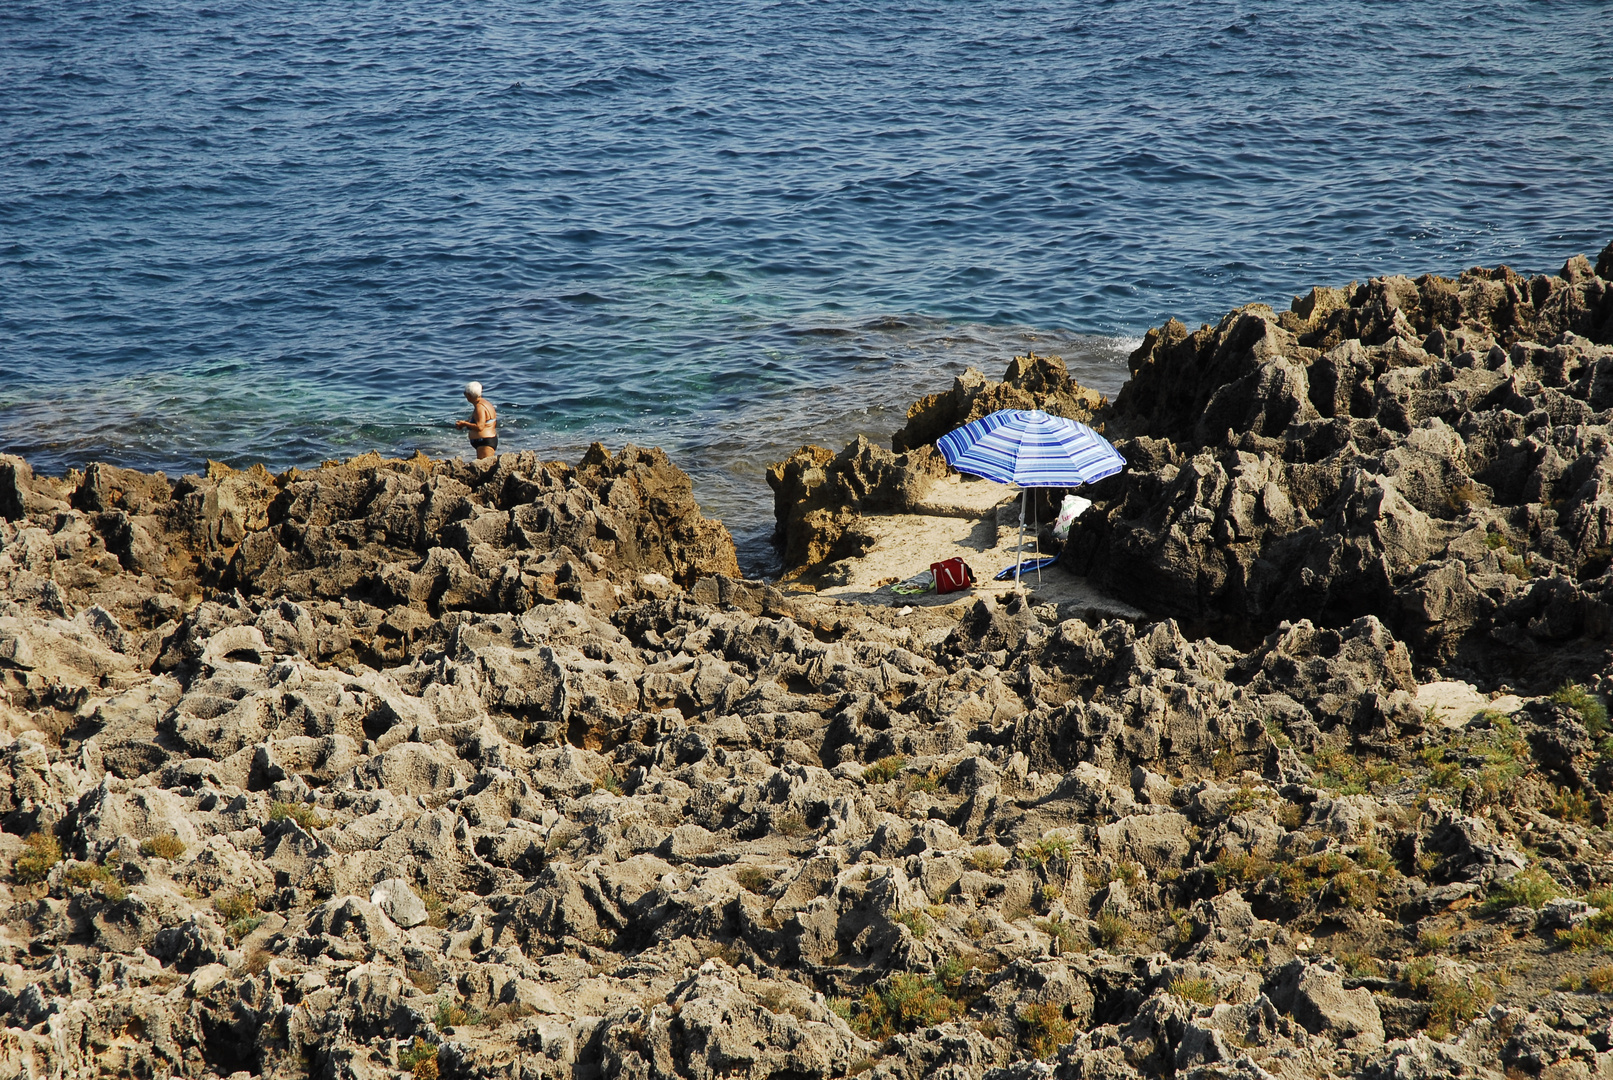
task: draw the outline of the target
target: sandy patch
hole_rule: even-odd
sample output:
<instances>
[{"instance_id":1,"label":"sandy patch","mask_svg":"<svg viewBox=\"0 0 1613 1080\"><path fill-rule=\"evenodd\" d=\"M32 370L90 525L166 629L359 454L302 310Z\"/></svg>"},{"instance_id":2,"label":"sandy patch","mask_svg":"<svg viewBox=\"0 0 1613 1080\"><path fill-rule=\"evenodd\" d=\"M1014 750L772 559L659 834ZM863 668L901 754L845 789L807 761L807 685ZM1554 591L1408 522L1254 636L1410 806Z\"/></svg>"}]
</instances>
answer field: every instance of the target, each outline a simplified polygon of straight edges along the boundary
<instances>
[{"instance_id":1,"label":"sandy patch","mask_svg":"<svg viewBox=\"0 0 1613 1080\"><path fill-rule=\"evenodd\" d=\"M1415 698L1416 705L1423 710L1432 710L1435 718L1445 727L1453 729L1463 728L1480 712L1487 710L1509 715L1522 706L1522 699L1513 695L1506 695L1491 699L1470 684L1459 681L1439 681L1419 686Z\"/></svg>"},{"instance_id":2,"label":"sandy patch","mask_svg":"<svg viewBox=\"0 0 1613 1080\"><path fill-rule=\"evenodd\" d=\"M853 602L891 606L947 606L967 597L1006 594L1015 588L1014 581L994 582L993 575L1016 562L1017 526L997 528L995 507L1016 496L999 486L967 482L953 485L958 492L935 491L935 495L954 494L959 511L971 503L971 516L912 514L867 516L861 522L877 539L866 555L834 564L831 573L836 582L818 589L818 595ZM1056 567L1026 577L1022 584L1035 603L1067 604L1086 609L1100 617L1141 618L1144 612L1098 592L1082 578ZM942 595L930 592L912 596L893 595L888 586L926 570L930 564L960 555L974 571L977 585L965 592ZM1034 557L1028 530L1024 558ZM934 495L925 502L941 503Z\"/></svg>"}]
</instances>

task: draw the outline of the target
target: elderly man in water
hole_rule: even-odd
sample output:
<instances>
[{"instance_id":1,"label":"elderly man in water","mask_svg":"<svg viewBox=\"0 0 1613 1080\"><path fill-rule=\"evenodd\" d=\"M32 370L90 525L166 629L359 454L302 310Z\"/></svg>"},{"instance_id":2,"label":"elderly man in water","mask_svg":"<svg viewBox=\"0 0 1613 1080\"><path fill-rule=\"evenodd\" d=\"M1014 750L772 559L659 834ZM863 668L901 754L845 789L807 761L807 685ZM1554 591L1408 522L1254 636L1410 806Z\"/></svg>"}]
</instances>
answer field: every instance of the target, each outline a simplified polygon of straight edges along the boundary
<instances>
[{"instance_id":1,"label":"elderly man in water","mask_svg":"<svg viewBox=\"0 0 1613 1080\"><path fill-rule=\"evenodd\" d=\"M473 406L473 420L456 420L456 427L469 429L471 446L475 448L477 460L495 457L498 444L496 410L482 395L481 383L472 381L466 384L463 394Z\"/></svg>"}]
</instances>

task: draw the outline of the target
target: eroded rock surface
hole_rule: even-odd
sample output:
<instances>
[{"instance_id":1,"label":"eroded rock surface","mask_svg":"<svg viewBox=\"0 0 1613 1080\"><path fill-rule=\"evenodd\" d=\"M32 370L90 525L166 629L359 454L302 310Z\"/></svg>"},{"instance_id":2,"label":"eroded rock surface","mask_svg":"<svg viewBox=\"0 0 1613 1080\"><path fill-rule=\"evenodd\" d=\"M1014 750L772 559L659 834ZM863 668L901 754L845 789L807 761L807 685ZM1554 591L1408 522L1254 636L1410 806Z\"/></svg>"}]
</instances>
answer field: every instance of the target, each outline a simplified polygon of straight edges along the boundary
<instances>
[{"instance_id":1,"label":"eroded rock surface","mask_svg":"<svg viewBox=\"0 0 1613 1080\"><path fill-rule=\"evenodd\" d=\"M1581 683L1446 723L1415 705L1425 667L1480 662L1472 642L1523 623L1490 621L1440 638L1409 622L1392 565L1388 606L1230 610L1242 634L1207 635L1174 620L1105 621L1017 597L903 611L829 602L738 579L722 527L698 517L685 479L658 452L598 450L574 468L510 454L481 465L365 459L284 476L221 469L175 481L97 466L61 481L0 461L0 1050L0 1075L52 1076L900 1078L1597 1076L1613 1070L1613 873L1604 667L1586 622L1558 642ZM1513 350L1544 325L1590 357L1608 271L1570 262L1558 284L1528 285L1529 311L1481 303L1506 276L1474 277L1451 294ZM1170 458L1195 440L1129 388L1111 415L1161 427L1130 436L1135 475L1108 492L1088 550L1100 558ZM1350 295L1318 294L1304 311L1256 323L1325 353L1378 335ZM1287 367L1245 382L1247 342L1205 355L1213 328L1188 359L1227 361L1207 397L1296 424L1256 389L1298 385ZM1415 326L1442 292L1423 285L1378 323ZM1398 430L1377 419L1386 463L1408 460L1422 422ZM1550 684L1560 660L1544 646L1513 661L1523 675ZM1525 414L1524 435L1558 429L1549 404ZM1491 474L1460 465L1505 522ZM1210 574L1168 595L1225 597ZM1308 506L1290 467L1271 491Z\"/></svg>"},{"instance_id":2,"label":"eroded rock surface","mask_svg":"<svg viewBox=\"0 0 1613 1080\"><path fill-rule=\"evenodd\" d=\"M1105 417L1131 467L1096 489L1098 502L1073 533L1075 567L1119 597L1196 624L1261 633L1282 619L1306 618L1336 626L1372 613L1412 647L1423 664L1446 666L1486 685L1530 679L1542 687L1598 669L1613 622L1608 472L1613 466L1613 281L1613 258L1605 251L1597 269L1575 256L1554 276L1523 277L1507 269L1470 271L1457 278L1382 278L1348 289L1317 289L1281 314L1253 304L1193 333L1174 321L1150 332L1131 358L1132 378Z\"/></svg>"}]
</instances>

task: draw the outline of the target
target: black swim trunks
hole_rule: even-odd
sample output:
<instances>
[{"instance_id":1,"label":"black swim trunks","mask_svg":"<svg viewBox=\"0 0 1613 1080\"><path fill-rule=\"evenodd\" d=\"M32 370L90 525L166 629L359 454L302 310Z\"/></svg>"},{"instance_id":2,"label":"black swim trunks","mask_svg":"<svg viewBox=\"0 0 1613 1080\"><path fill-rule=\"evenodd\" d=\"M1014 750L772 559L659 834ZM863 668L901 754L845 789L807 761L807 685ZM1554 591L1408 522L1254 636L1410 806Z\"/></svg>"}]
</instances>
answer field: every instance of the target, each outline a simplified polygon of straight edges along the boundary
<instances>
[{"instance_id":1,"label":"black swim trunks","mask_svg":"<svg viewBox=\"0 0 1613 1080\"><path fill-rule=\"evenodd\" d=\"M488 447L496 450L498 446L498 436L488 438L474 438L470 439L470 445L474 448Z\"/></svg>"}]
</instances>

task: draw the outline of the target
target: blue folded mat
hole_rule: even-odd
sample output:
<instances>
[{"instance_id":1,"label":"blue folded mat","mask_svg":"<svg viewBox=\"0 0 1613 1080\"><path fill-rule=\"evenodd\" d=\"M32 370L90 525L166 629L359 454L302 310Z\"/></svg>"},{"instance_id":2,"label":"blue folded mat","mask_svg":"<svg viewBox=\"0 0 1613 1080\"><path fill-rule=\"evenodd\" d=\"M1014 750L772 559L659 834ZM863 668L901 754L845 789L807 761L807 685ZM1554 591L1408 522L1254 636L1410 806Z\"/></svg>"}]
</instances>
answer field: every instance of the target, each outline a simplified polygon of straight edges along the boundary
<instances>
[{"instance_id":1,"label":"blue folded mat","mask_svg":"<svg viewBox=\"0 0 1613 1080\"><path fill-rule=\"evenodd\" d=\"M1017 565L1022 578L1027 575L1049 567L1058 562L1060 556L1054 556L1039 559L1027 560ZM1012 579L1015 575L1016 566L1010 566L995 575L994 580L1005 580Z\"/></svg>"}]
</instances>

